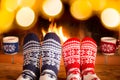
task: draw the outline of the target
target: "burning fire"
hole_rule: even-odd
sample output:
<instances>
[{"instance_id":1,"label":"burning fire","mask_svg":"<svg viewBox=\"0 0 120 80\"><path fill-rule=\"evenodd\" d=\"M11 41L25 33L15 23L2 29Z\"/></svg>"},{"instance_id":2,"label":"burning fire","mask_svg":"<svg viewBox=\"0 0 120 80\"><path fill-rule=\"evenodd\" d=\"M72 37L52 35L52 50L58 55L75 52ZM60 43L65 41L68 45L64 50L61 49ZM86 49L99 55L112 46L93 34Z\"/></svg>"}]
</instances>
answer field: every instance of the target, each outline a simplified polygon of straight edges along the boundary
<instances>
[{"instance_id":1,"label":"burning fire","mask_svg":"<svg viewBox=\"0 0 120 80\"><path fill-rule=\"evenodd\" d=\"M62 26L57 27L59 28L56 27L56 22L55 24L51 23L49 26L48 31L46 31L43 29L42 28L42 33L44 37L46 33L51 32L55 32L60 38L62 42L66 41L68 39L66 38L68 37L64 36L62 28Z\"/></svg>"}]
</instances>

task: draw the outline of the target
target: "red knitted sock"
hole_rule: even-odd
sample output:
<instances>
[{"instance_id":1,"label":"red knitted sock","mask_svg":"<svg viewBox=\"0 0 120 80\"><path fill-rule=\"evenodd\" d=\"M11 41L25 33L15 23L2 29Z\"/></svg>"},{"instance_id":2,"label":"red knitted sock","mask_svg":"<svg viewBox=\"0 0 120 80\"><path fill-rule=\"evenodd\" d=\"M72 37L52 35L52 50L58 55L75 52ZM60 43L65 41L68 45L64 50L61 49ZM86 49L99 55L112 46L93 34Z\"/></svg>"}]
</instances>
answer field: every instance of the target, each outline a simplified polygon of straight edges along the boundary
<instances>
[{"instance_id":1,"label":"red knitted sock","mask_svg":"<svg viewBox=\"0 0 120 80\"><path fill-rule=\"evenodd\" d=\"M100 80L95 73L94 69L95 65L95 62L97 50L97 46L95 41L91 38L89 37L87 37L83 39L81 43L81 51L80 49L81 53L81 66L83 78L83 80Z\"/></svg>"},{"instance_id":2,"label":"red knitted sock","mask_svg":"<svg viewBox=\"0 0 120 80\"><path fill-rule=\"evenodd\" d=\"M63 51L62 49L63 58L66 69L67 76L67 80L81 80L80 71L80 40L76 38L72 38L70 39L69 39L65 42L64 43L62 47Z\"/></svg>"}]
</instances>

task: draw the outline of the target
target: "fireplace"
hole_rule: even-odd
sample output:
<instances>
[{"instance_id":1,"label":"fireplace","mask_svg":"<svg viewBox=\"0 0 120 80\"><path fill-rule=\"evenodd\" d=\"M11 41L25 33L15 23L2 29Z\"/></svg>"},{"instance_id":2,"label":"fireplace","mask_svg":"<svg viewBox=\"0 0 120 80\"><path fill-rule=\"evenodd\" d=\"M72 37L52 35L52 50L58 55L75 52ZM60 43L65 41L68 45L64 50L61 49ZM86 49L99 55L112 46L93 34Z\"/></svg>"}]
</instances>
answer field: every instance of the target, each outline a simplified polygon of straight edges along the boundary
<instances>
[{"instance_id":1,"label":"fireplace","mask_svg":"<svg viewBox=\"0 0 120 80\"><path fill-rule=\"evenodd\" d=\"M42 40L45 33L49 32L49 28L50 29L52 30L58 34L61 39L62 43L63 42L67 39L71 37L76 37L80 39L82 39L86 36L90 36L91 37L96 41L98 46L100 46L100 38L105 36L118 38L118 31L113 30L109 30L104 27L101 22L99 16L95 14L88 19L86 20L78 20L72 17L69 10L69 5L65 4L64 3L64 8L65 8L64 12L60 18L56 19L55 19L51 21L48 20L43 18L42 16L38 16L38 17L37 21L35 25L28 29L23 29L19 28L19 27L14 21L13 27L16 27L12 29L8 32L2 34L1 36L9 36L7 35L18 36L20 39L20 46L22 46L22 43L25 35L29 32L33 32L37 34L39 36L40 40ZM48 26L51 24L55 24L54 25L52 28ZM58 31L60 33L57 33ZM56 23L56 27L55 25Z\"/></svg>"}]
</instances>

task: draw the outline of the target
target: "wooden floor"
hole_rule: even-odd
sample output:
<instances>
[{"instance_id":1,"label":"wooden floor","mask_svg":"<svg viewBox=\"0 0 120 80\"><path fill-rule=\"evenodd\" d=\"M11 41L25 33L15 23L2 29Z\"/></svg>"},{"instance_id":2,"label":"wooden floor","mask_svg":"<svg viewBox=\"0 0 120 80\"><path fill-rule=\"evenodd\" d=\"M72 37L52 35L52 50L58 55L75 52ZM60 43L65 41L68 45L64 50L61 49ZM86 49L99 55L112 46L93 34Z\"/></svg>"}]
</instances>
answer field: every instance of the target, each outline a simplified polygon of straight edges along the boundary
<instances>
[{"instance_id":1,"label":"wooden floor","mask_svg":"<svg viewBox=\"0 0 120 80\"><path fill-rule=\"evenodd\" d=\"M96 73L101 79L102 80L120 80L120 66L115 66L109 65L111 66L107 65L96 65L95 71L96 69ZM19 76L22 71L22 65L18 64L12 64L0 63L0 80L17 80L15 79ZM64 69L62 71L61 69L58 75L58 79L59 78L58 80L66 80L65 78L66 78L65 72Z\"/></svg>"},{"instance_id":2,"label":"wooden floor","mask_svg":"<svg viewBox=\"0 0 120 80\"><path fill-rule=\"evenodd\" d=\"M120 80L120 56L106 56L100 55L102 56L97 56L96 61L95 69L96 73L100 78L102 80ZM21 74L22 70L23 59L23 55L20 53L17 54L13 56L4 54L0 52L0 80L16 80L19 75ZM64 64L63 59L60 60L62 60L61 62L60 69L58 75L58 80L66 80L66 74Z\"/></svg>"}]
</instances>

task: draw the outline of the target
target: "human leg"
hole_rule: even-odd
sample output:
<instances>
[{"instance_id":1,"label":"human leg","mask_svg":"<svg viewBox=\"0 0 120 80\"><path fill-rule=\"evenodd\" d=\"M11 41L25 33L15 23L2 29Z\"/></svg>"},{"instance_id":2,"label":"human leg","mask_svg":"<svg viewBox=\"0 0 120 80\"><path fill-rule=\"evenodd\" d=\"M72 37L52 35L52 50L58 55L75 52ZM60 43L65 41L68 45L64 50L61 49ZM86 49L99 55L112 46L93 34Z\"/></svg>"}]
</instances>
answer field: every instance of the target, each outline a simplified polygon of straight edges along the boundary
<instances>
[{"instance_id":1,"label":"human leg","mask_svg":"<svg viewBox=\"0 0 120 80\"><path fill-rule=\"evenodd\" d=\"M42 54L42 64L41 73L40 80L57 80L57 74L59 70L61 57L61 46L59 37L54 33L50 32L52 33L47 33L44 38L44 40L41 47L43 48L41 48Z\"/></svg>"},{"instance_id":2,"label":"human leg","mask_svg":"<svg viewBox=\"0 0 120 80\"><path fill-rule=\"evenodd\" d=\"M80 69L80 40L76 38L71 38L66 41L64 43L62 47L62 53L65 66L67 75L67 80L81 80L81 76L80 72L81 74Z\"/></svg>"},{"instance_id":3,"label":"human leg","mask_svg":"<svg viewBox=\"0 0 120 80\"><path fill-rule=\"evenodd\" d=\"M18 80L38 80L40 75L40 60L39 62L40 58L40 42L38 37L33 33L29 33L29 35L28 33L24 39L23 48L23 55L24 59L23 70L22 74L16 79Z\"/></svg>"},{"instance_id":4,"label":"human leg","mask_svg":"<svg viewBox=\"0 0 120 80\"><path fill-rule=\"evenodd\" d=\"M87 37L83 39L81 43L81 67L83 80L100 80L96 74L95 71L94 67L95 69L95 63L97 50L97 46L95 41L91 38L89 37Z\"/></svg>"}]
</instances>

